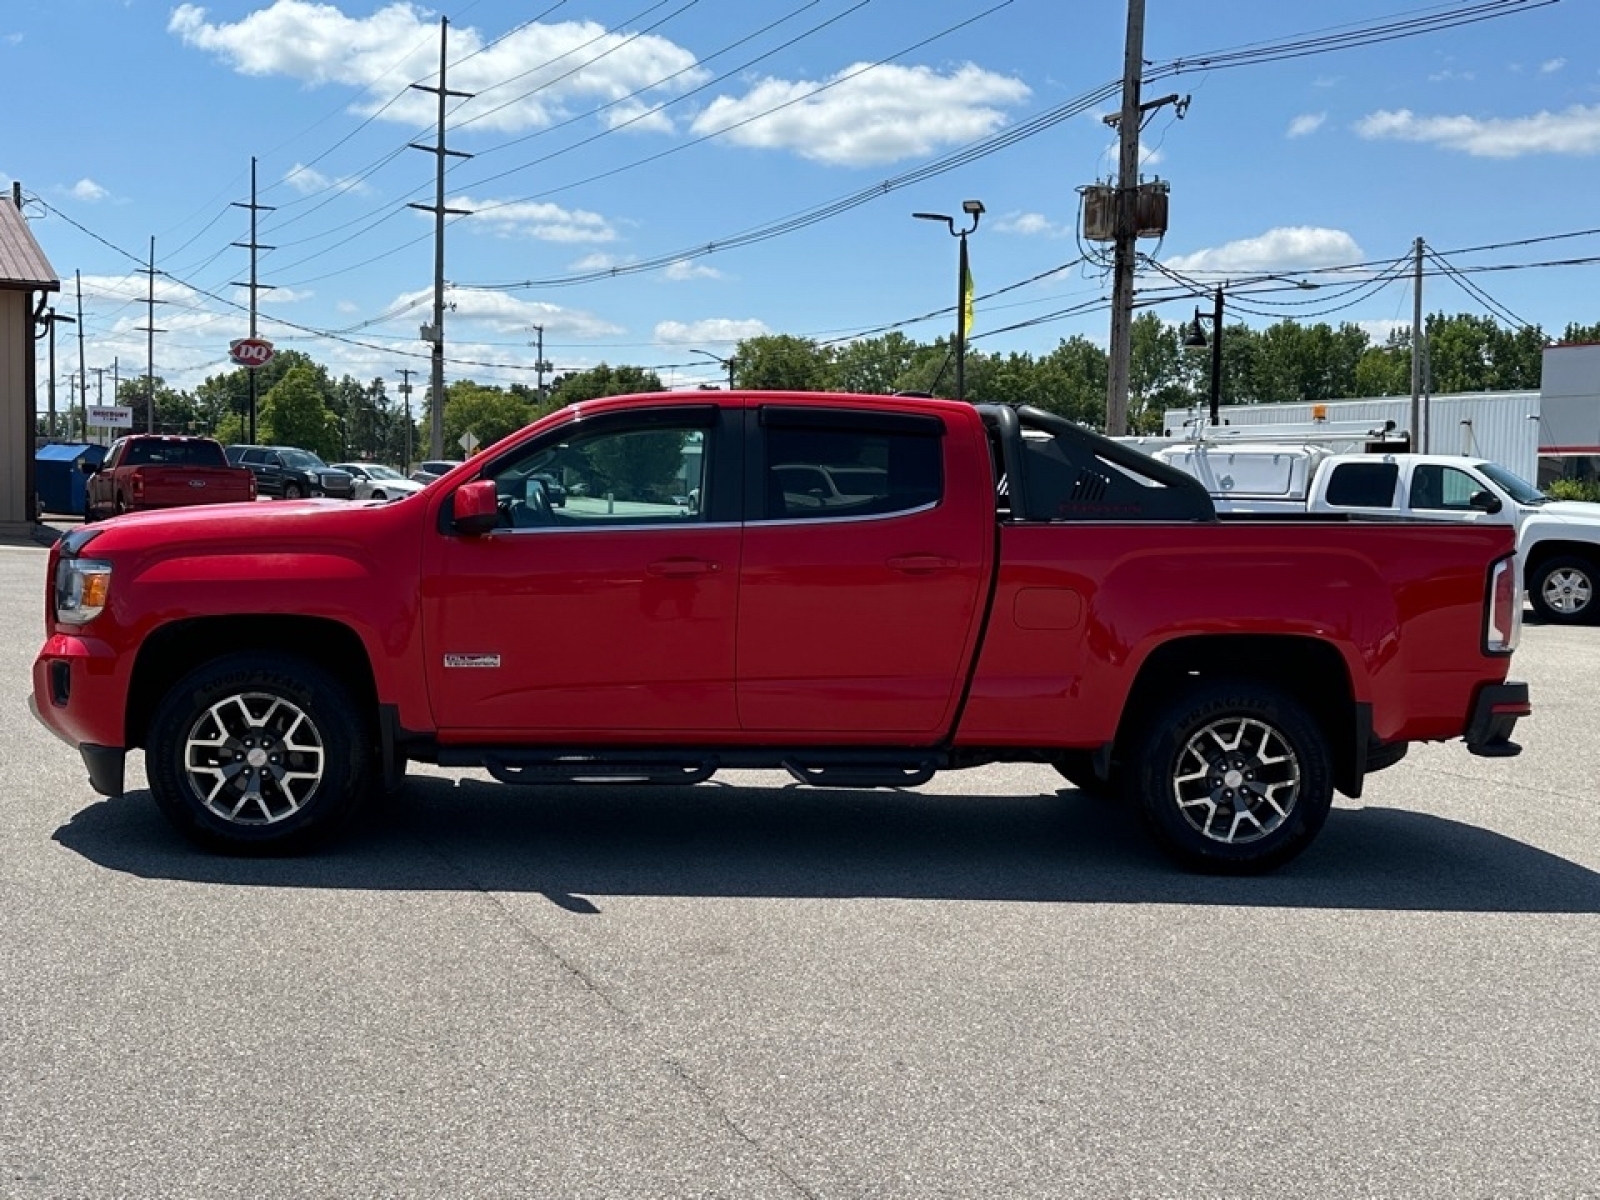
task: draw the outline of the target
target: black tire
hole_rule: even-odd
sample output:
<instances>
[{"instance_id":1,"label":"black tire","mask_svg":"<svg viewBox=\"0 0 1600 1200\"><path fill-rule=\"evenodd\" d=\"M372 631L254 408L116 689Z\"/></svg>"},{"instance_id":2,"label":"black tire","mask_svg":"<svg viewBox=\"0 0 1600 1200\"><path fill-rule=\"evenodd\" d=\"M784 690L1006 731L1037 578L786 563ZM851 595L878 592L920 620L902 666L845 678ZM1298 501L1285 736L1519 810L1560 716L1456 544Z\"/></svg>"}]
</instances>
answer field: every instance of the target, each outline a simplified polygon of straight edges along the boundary
<instances>
[{"instance_id":1,"label":"black tire","mask_svg":"<svg viewBox=\"0 0 1600 1200\"><path fill-rule=\"evenodd\" d=\"M1298 702L1274 687L1237 681L1198 685L1181 694L1150 720L1135 759L1133 789L1145 822L1162 849L1186 868L1210 873L1251 874L1269 871L1300 855L1319 833L1331 808L1333 791L1330 755L1322 731Z\"/></svg>"},{"instance_id":2,"label":"black tire","mask_svg":"<svg viewBox=\"0 0 1600 1200\"><path fill-rule=\"evenodd\" d=\"M247 854L293 853L305 850L337 831L357 809L368 792L375 755L372 738L345 689L321 668L293 656L265 653L243 653L221 657L190 672L161 699L152 718L146 750L146 770L151 792L163 814L184 834L208 849Z\"/></svg>"},{"instance_id":3,"label":"black tire","mask_svg":"<svg viewBox=\"0 0 1600 1200\"><path fill-rule=\"evenodd\" d=\"M369 499L383 501L387 499L386 493L381 490L375 490L370 494Z\"/></svg>"},{"instance_id":4,"label":"black tire","mask_svg":"<svg viewBox=\"0 0 1600 1200\"><path fill-rule=\"evenodd\" d=\"M1065 750L1051 764L1058 773L1079 792L1098 799L1111 799L1121 797L1120 779L1114 773L1110 779L1101 779L1096 773L1092 764L1092 752L1085 750Z\"/></svg>"},{"instance_id":5,"label":"black tire","mask_svg":"<svg viewBox=\"0 0 1600 1200\"><path fill-rule=\"evenodd\" d=\"M301 498L304 493L300 484L296 482L290 481L284 484L282 496L287 500L292 500Z\"/></svg>"},{"instance_id":6,"label":"black tire","mask_svg":"<svg viewBox=\"0 0 1600 1200\"><path fill-rule=\"evenodd\" d=\"M1549 624L1586 625L1600 621L1600 594L1596 594L1600 576L1593 561L1579 555L1560 555L1541 562L1531 573L1526 585L1529 601L1540 620Z\"/></svg>"}]
</instances>

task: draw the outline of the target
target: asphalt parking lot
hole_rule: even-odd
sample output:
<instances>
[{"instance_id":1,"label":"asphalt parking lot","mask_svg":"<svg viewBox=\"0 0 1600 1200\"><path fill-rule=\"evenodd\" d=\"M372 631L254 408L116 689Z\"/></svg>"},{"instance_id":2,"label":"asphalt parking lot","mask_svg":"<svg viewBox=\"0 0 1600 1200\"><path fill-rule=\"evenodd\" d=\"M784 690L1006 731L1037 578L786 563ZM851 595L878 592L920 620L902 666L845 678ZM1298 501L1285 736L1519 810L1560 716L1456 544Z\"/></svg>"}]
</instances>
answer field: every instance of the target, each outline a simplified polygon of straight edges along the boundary
<instances>
[{"instance_id":1,"label":"asphalt parking lot","mask_svg":"<svg viewBox=\"0 0 1600 1200\"><path fill-rule=\"evenodd\" d=\"M1513 673L1531 682L1536 713L1520 727L1521 758L1479 761L1458 745L1423 747L1338 808L1312 851L1274 876L1250 881L1175 874L1118 806L1081 797L1044 768L999 767L946 775L913 793L813 792L774 774L733 774L694 788L505 789L477 773L421 769L397 803L315 858L261 861L206 857L179 841L153 811L136 757L125 799L96 800L75 756L26 714L29 668L42 632L44 547L0 544L0 672L9 701L0 712L0 1186L6 1200L71 1197L1539 1197L1600 1197L1600 630L1528 627Z\"/></svg>"}]
</instances>

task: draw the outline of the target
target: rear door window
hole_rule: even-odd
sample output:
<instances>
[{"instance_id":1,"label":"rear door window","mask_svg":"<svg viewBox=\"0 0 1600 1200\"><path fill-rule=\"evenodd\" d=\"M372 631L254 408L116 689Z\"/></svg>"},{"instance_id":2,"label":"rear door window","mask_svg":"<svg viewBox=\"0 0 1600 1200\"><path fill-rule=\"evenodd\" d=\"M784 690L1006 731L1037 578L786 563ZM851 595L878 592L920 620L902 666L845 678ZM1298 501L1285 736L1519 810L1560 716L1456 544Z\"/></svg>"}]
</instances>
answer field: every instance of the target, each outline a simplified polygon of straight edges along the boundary
<instances>
[{"instance_id":1,"label":"rear door window","mask_svg":"<svg viewBox=\"0 0 1600 1200\"><path fill-rule=\"evenodd\" d=\"M764 457L762 493L758 519L783 520L878 516L910 511L939 503L943 490L941 438L944 424L936 417L911 414L841 413L835 410L763 409Z\"/></svg>"},{"instance_id":2,"label":"rear door window","mask_svg":"<svg viewBox=\"0 0 1600 1200\"><path fill-rule=\"evenodd\" d=\"M1326 492L1326 501L1330 506L1368 508L1395 508L1399 466L1393 462L1374 461L1340 463L1333 468Z\"/></svg>"}]
</instances>

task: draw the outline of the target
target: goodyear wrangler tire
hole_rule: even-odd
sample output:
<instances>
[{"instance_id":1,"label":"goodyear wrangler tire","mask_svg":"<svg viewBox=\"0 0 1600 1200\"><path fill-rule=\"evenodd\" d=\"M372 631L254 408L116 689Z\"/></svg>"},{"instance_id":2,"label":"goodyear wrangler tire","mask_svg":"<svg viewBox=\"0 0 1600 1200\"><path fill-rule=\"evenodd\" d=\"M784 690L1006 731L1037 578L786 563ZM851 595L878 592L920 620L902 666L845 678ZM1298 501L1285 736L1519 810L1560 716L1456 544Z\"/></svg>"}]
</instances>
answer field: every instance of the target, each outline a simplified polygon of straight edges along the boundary
<instances>
[{"instance_id":1,"label":"goodyear wrangler tire","mask_svg":"<svg viewBox=\"0 0 1600 1200\"><path fill-rule=\"evenodd\" d=\"M1320 832L1331 808L1333 791L1330 755L1323 732L1301 706L1281 690L1258 684L1236 682L1199 685L1182 694L1150 720L1136 761L1134 789L1142 815L1160 847L1186 868L1213 873L1248 874L1269 871L1298 856Z\"/></svg>"},{"instance_id":2,"label":"goodyear wrangler tire","mask_svg":"<svg viewBox=\"0 0 1600 1200\"><path fill-rule=\"evenodd\" d=\"M212 660L180 680L159 703L152 721L145 755L150 790L163 814L184 834L209 849L248 854L294 853L309 848L342 827L368 792L374 754L372 740L348 693L326 671L291 655L243 653Z\"/></svg>"}]
</instances>

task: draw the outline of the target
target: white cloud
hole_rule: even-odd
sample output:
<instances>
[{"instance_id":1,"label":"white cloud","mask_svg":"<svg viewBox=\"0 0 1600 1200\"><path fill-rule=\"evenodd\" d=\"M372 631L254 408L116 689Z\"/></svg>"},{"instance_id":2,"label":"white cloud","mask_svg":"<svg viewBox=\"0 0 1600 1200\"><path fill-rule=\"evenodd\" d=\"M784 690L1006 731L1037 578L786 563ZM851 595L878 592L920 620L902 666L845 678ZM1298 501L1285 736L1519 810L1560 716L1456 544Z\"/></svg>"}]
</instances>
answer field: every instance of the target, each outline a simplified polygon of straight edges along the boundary
<instances>
[{"instance_id":1,"label":"white cloud","mask_svg":"<svg viewBox=\"0 0 1600 1200\"><path fill-rule=\"evenodd\" d=\"M667 266L663 272L663 278L673 281L686 281L696 279L719 279L723 277L721 272L714 268L688 260L677 260Z\"/></svg>"},{"instance_id":2,"label":"white cloud","mask_svg":"<svg viewBox=\"0 0 1600 1200\"><path fill-rule=\"evenodd\" d=\"M1054 238L1065 237L1071 233L1071 227L1056 224L1044 215L1032 212L1008 214L995 221L995 227L999 232L1030 236L1041 236Z\"/></svg>"},{"instance_id":3,"label":"white cloud","mask_svg":"<svg viewBox=\"0 0 1600 1200\"><path fill-rule=\"evenodd\" d=\"M630 264L632 259L596 252L581 257L568 265L568 271L578 273L609 270Z\"/></svg>"},{"instance_id":4,"label":"white cloud","mask_svg":"<svg viewBox=\"0 0 1600 1200\"><path fill-rule=\"evenodd\" d=\"M695 118L692 128L697 135L724 133L727 140L744 146L790 150L803 157L830 165L861 166L883 164L923 155L985 136L1005 123L1004 105L1021 103L1031 90L1019 81L966 64L946 75L927 67L884 65L866 71L865 64L852 64L821 83L769 79L758 82L742 98L719 97Z\"/></svg>"},{"instance_id":5,"label":"white cloud","mask_svg":"<svg viewBox=\"0 0 1600 1200\"><path fill-rule=\"evenodd\" d=\"M360 19L347 16L336 6L300 0L276 0L232 23L208 21L205 7L185 2L173 9L166 28L186 45L214 54L244 75L288 77L313 86L342 85L366 92L356 111L403 125L430 125L436 117L436 98L404 85L413 81L429 82L437 73L438 38L431 12L408 2L391 3ZM454 123L502 133L542 128L582 110L620 101L641 90L671 95L702 83L708 76L689 51L662 37L607 29L591 21L528 24L496 40L467 25L451 27L449 88L475 94L455 112ZM631 128L659 128L647 121Z\"/></svg>"},{"instance_id":6,"label":"white cloud","mask_svg":"<svg viewBox=\"0 0 1600 1200\"><path fill-rule=\"evenodd\" d=\"M1374 320L1360 320L1353 322L1366 333L1373 345L1382 346L1386 344L1391 333L1402 330L1410 330L1411 322L1397 319L1376 319Z\"/></svg>"},{"instance_id":7,"label":"white cloud","mask_svg":"<svg viewBox=\"0 0 1600 1200\"><path fill-rule=\"evenodd\" d=\"M676 129L673 121L661 105L647 105L630 99L614 105L606 109L602 117L608 128L667 133L672 133Z\"/></svg>"},{"instance_id":8,"label":"white cloud","mask_svg":"<svg viewBox=\"0 0 1600 1200\"><path fill-rule=\"evenodd\" d=\"M1358 134L1367 139L1430 143L1477 157L1512 158L1533 154L1556 154L1585 157L1600 152L1600 106L1577 106L1558 113L1542 111L1528 117L1483 119L1466 116L1422 117L1407 110L1379 111L1361 119L1355 127Z\"/></svg>"},{"instance_id":9,"label":"white cloud","mask_svg":"<svg viewBox=\"0 0 1600 1200\"><path fill-rule=\"evenodd\" d=\"M687 345L698 343L733 344L748 338L767 335L772 331L759 319L737 319L713 318L689 323L667 321L656 324L653 335L655 341L669 345Z\"/></svg>"},{"instance_id":10,"label":"white cloud","mask_svg":"<svg viewBox=\"0 0 1600 1200\"><path fill-rule=\"evenodd\" d=\"M1365 256L1353 238L1345 231L1314 227L1279 227L1260 235L1164 260L1166 265L1176 271L1230 274L1293 272L1363 261Z\"/></svg>"},{"instance_id":11,"label":"white cloud","mask_svg":"<svg viewBox=\"0 0 1600 1200\"><path fill-rule=\"evenodd\" d=\"M1318 130L1325 122L1328 115L1324 112L1312 114L1302 114L1293 118L1288 127L1287 134L1288 138L1297 138L1307 136Z\"/></svg>"},{"instance_id":12,"label":"white cloud","mask_svg":"<svg viewBox=\"0 0 1600 1200\"><path fill-rule=\"evenodd\" d=\"M1449 69L1446 69L1427 75L1428 82L1435 82L1472 81L1475 77L1474 72L1460 72Z\"/></svg>"},{"instance_id":13,"label":"white cloud","mask_svg":"<svg viewBox=\"0 0 1600 1200\"><path fill-rule=\"evenodd\" d=\"M565 209L556 204L522 201L504 202L490 199L476 200L460 196L451 206L467 209L475 213L462 228L486 231L501 237L521 237L560 243L601 243L616 240L616 231L603 216L585 210Z\"/></svg>"},{"instance_id":14,"label":"white cloud","mask_svg":"<svg viewBox=\"0 0 1600 1200\"><path fill-rule=\"evenodd\" d=\"M361 180L349 177L332 178L298 162L284 175L284 181L297 191L304 195L330 190L345 192L365 193L371 191Z\"/></svg>"},{"instance_id":15,"label":"white cloud","mask_svg":"<svg viewBox=\"0 0 1600 1200\"><path fill-rule=\"evenodd\" d=\"M93 203L110 198L110 191L86 177L74 184L69 190L73 198L88 203Z\"/></svg>"},{"instance_id":16,"label":"white cloud","mask_svg":"<svg viewBox=\"0 0 1600 1200\"><path fill-rule=\"evenodd\" d=\"M452 345L471 336L483 336L485 330L497 335L521 335L531 344L533 340L532 325L543 326L547 341L555 333L581 338L612 336L625 332L622 327L586 311L566 308L545 302L528 301L503 292L453 288L449 292L450 308L445 317L446 337ZM432 288L400 294L384 311L395 312L394 324L412 330L418 325L417 311L432 303ZM531 349L526 357L531 361L535 352Z\"/></svg>"},{"instance_id":17,"label":"white cloud","mask_svg":"<svg viewBox=\"0 0 1600 1200\"><path fill-rule=\"evenodd\" d=\"M5 35L4 39L7 44L14 45L20 44L24 39L24 35L20 32L13 32Z\"/></svg>"},{"instance_id":18,"label":"white cloud","mask_svg":"<svg viewBox=\"0 0 1600 1200\"><path fill-rule=\"evenodd\" d=\"M1540 64L1539 71L1546 74L1554 73L1559 71L1566 65L1567 61L1565 57L1558 57L1547 61Z\"/></svg>"}]
</instances>

